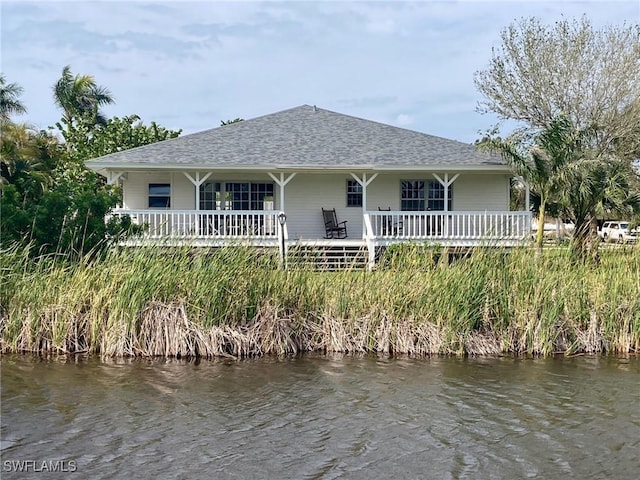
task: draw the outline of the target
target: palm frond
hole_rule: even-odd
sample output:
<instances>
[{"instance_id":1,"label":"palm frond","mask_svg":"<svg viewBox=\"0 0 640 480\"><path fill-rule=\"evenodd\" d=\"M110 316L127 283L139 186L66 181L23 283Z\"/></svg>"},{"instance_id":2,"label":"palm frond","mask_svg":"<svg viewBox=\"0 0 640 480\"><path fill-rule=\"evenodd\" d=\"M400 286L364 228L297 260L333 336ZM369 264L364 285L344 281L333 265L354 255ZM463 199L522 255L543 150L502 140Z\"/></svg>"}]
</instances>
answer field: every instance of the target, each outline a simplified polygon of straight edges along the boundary
<instances>
[{"instance_id":1,"label":"palm frond","mask_svg":"<svg viewBox=\"0 0 640 480\"><path fill-rule=\"evenodd\" d=\"M9 120L11 114L23 114L27 112L26 108L19 98L23 91L22 87L16 83L6 83L6 79L5 76L0 74L0 120L7 121Z\"/></svg>"},{"instance_id":2,"label":"palm frond","mask_svg":"<svg viewBox=\"0 0 640 480\"><path fill-rule=\"evenodd\" d=\"M89 75L82 75L78 74L73 77L69 65L63 68L61 77L54 86L54 101L57 106L62 109L64 118L69 123L73 123L75 119L82 118L87 119L89 114L93 114L93 120L98 121L104 119L98 110L98 106L114 103L114 99L109 90L105 87L97 85L93 76Z\"/></svg>"}]
</instances>

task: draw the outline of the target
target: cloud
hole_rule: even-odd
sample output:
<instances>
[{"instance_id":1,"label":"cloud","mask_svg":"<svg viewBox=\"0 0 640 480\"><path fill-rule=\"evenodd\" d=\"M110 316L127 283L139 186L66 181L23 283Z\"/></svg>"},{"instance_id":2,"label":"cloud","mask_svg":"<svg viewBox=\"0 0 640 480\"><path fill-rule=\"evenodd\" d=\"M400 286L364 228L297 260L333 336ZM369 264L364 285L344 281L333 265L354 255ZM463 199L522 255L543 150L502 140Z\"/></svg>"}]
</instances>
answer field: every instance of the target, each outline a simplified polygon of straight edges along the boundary
<instances>
[{"instance_id":1,"label":"cloud","mask_svg":"<svg viewBox=\"0 0 640 480\"><path fill-rule=\"evenodd\" d=\"M473 83L473 72L488 65L492 46L499 42L500 30L521 16L537 15L550 22L565 16L588 14L596 25L640 18L640 6L635 2L522 2L517 4L494 2L184 2L180 1L136 2L51 2L2 2L2 44L3 72L25 88L24 100L35 123L50 124L60 116L51 103L51 87L65 65L70 64L74 73L89 73L114 93L117 103L106 111L114 115L138 114L145 120L169 121L168 127L194 131L217 126L221 119L240 117L249 118L305 103L377 121L408 126L418 130L471 141L476 131L492 121L474 112L478 96Z\"/></svg>"},{"instance_id":2,"label":"cloud","mask_svg":"<svg viewBox=\"0 0 640 480\"><path fill-rule=\"evenodd\" d=\"M400 126L405 126L409 125L413 123L413 119L412 116L405 114L400 114L395 118L395 123Z\"/></svg>"}]
</instances>

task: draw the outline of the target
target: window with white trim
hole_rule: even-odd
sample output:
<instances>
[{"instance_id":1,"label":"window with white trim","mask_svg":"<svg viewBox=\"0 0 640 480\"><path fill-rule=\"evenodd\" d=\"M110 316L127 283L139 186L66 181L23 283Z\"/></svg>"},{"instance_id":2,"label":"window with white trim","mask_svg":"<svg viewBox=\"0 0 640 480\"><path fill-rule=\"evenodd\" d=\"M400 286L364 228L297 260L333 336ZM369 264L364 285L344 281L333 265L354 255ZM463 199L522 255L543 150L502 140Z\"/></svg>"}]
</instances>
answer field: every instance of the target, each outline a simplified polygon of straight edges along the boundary
<instances>
[{"instance_id":1,"label":"window with white trim","mask_svg":"<svg viewBox=\"0 0 640 480\"><path fill-rule=\"evenodd\" d=\"M444 211L444 186L438 181L434 180L430 181L420 180L403 180L401 183L401 211L422 211L427 210L440 211ZM452 210L453 190L451 184L448 189L448 210Z\"/></svg>"},{"instance_id":2,"label":"window with white trim","mask_svg":"<svg viewBox=\"0 0 640 480\"><path fill-rule=\"evenodd\" d=\"M200 185L200 210L214 210L221 209L221 184L218 182L206 182Z\"/></svg>"},{"instance_id":3,"label":"window with white trim","mask_svg":"<svg viewBox=\"0 0 640 480\"><path fill-rule=\"evenodd\" d=\"M401 211L425 211L425 194L424 190L425 180L403 180L401 183Z\"/></svg>"},{"instance_id":4,"label":"window with white trim","mask_svg":"<svg viewBox=\"0 0 640 480\"><path fill-rule=\"evenodd\" d=\"M264 199L270 197L272 201L274 197L274 183L251 183L250 190L250 210L264 210Z\"/></svg>"},{"instance_id":5,"label":"window with white trim","mask_svg":"<svg viewBox=\"0 0 640 480\"><path fill-rule=\"evenodd\" d=\"M347 198L346 207L362 207L363 198L362 185L354 180L347 180L347 184L346 189Z\"/></svg>"},{"instance_id":6,"label":"window with white trim","mask_svg":"<svg viewBox=\"0 0 640 480\"><path fill-rule=\"evenodd\" d=\"M430 181L428 188L427 209L435 211L444 211L445 199L445 190L443 185L438 181ZM448 190L448 211L452 211L452 204L453 194L452 185L449 185Z\"/></svg>"},{"instance_id":7,"label":"window with white trim","mask_svg":"<svg viewBox=\"0 0 640 480\"><path fill-rule=\"evenodd\" d=\"M225 186L225 190L230 198L231 202L231 209L236 210L249 210L249 183L243 182L227 182Z\"/></svg>"},{"instance_id":8,"label":"window with white trim","mask_svg":"<svg viewBox=\"0 0 640 480\"><path fill-rule=\"evenodd\" d=\"M170 184L166 183L150 183L148 186L148 208L170 208Z\"/></svg>"},{"instance_id":9,"label":"window with white trim","mask_svg":"<svg viewBox=\"0 0 640 480\"><path fill-rule=\"evenodd\" d=\"M200 210L218 210L222 209L229 210L264 210L264 199L270 197L273 201L274 193L274 183L244 182L206 182L200 186Z\"/></svg>"}]
</instances>

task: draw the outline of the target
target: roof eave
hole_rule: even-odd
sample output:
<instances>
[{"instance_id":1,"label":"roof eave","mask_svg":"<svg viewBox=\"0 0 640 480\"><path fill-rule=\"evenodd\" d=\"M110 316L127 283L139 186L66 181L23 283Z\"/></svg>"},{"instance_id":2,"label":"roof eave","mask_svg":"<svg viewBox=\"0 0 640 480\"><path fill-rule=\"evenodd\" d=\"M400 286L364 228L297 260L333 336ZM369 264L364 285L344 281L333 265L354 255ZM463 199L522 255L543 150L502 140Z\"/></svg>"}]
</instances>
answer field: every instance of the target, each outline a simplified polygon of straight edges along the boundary
<instances>
[{"instance_id":1,"label":"roof eave","mask_svg":"<svg viewBox=\"0 0 640 480\"><path fill-rule=\"evenodd\" d=\"M215 166L209 165L188 165L180 164L146 165L99 162L92 162L87 164L89 168L103 175L109 171L121 172L130 171L240 171L244 172L251 171L291 171L324 172L331 171L336 172L363 171L378 172L409 171L452 172L472 171L477 172L500 172L509 173L513 171L507 164L444 164L422 165L304 165L219 165Z\"/></svg>"}]
</instances>

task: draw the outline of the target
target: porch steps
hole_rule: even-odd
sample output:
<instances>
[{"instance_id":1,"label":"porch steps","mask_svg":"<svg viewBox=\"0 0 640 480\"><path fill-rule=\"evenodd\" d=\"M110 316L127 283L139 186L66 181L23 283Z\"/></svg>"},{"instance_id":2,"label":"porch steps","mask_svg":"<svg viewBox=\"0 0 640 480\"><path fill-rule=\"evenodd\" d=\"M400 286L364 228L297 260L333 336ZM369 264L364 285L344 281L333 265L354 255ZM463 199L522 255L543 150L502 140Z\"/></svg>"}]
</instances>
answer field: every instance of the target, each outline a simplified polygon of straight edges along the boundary
<instances>
[{"instance_id":1,"label":"porch steps","mask_svg":"<svg viewBox=\"0 0 640 480\"><path fill-rule=\"evenodd\" d=\"M289 268L306 268L315 270L332 271L350 269L366 269L368 265L368 251L366 245L297 245L289 248L287 260Z\"/></svg>"}]
</instances>

